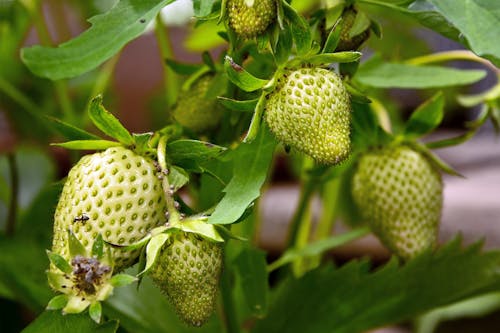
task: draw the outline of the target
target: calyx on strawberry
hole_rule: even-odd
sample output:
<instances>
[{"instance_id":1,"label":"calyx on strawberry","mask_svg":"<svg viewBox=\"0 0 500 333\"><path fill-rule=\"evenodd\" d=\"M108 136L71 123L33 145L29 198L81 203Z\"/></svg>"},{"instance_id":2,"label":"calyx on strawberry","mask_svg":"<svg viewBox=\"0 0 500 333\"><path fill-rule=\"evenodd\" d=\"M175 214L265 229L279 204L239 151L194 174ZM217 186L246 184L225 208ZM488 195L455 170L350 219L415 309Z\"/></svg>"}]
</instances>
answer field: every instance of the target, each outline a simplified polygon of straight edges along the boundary
<instances>
[{"instance_id":1,"label":"calyx on strawberry","mask_svg":"<svg viewBox=\"0 0 500 333\"><path fill-rule=\"evenodd\" d=\"M285 144L310 156L319 163L328 164L336 164L346 159L349 155L351 148L350 132L351 120L351 106L350 97L339 75L329 70L318 67L301 67L303 68L285 70L277 80L277 84L273 91L268 95L265 107L265 118L271 130L279 140Z\"/></svg>"},{"instance_id":2,"label":"calyx on strawberry","mask_svg":"<svg viewBox=\"0 0 500 333\"><path fill-rule=\"evenodd\" d=\"M277 9L276 6L276 0L227 0L227 8L229 20L229 24L236 33L238 35L246 39L252 38L263 33L271 23L273 23L276 18Z\"/></svg>"},{"instance_id":3,"label":"calyx on strawberry","mask_svg":"<svg viewBox=\"0 0 500 333\"><path fill-rule=\"evenodd\" d=\"M433 248L436 244L443 199L442 194L442 183L440 173L428 159L425 155L405 145L394 145L368 151L360 157L352 182L352 195L359 209L364 217L369 223L373 231L387 248L395 254L405 260L411 259L426 250Z\"/></svg>"},{"instance_id":4,"label":"calyx on strawberry","mask_svg":"<svg viewBox=\"0 0 500 333\"><path fill-rule=\"evenodd\" d=\"M210 74L205 74L194 82L193 84L186 89L180 92L177 103L173 111L173 117L178 123L196 133L203 132L215 128L219 123L222 116L223 108L218 103L215 97L211 98L207 94L213 82L214 75Z\"/></svg>"},{"instance_id":5,"label":"calyx on strawberry","mask_svg":"<svg viewBox=\"0 0 500 333\"><path fill-rule=\"evenodd\" d=\"M166 206L161 183L156 174L157 170L153 162L149 159L121 146L117 146L95 154L85 156L71 169L67 178L54 215L54 232L52 252L59 254L68 261L72 260L68 246L68 231L69 229L89 252L96 237L101 234L105 242L123 246L134 243L145 236L151 229L165 222L165 216ZM135 263L140 250L128 251L118 248L112 248L112 255L114 270L119 271Z\"/></svg>"}]
</instances>

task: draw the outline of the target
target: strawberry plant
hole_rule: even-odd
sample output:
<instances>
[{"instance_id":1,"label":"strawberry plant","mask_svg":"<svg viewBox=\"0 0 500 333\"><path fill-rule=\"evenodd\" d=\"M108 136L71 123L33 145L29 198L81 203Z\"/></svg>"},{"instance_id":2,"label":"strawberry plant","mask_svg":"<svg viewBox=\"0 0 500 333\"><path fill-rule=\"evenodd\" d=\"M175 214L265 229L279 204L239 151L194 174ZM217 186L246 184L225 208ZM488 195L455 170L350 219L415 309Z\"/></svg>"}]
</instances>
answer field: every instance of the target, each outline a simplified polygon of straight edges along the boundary
<instances>
[{"instance_id":1,"label":"strawberry plant","mask_svg":"<svg viewBox=\"0 0 500 333\"><path fill-rule=\"evenodd\" d=\"M402 332L447 332L447 325L465 333L464 318L475 315L474 332L497 332L500 307L500 245L481 223L496 224L500 213L474 216L463 235L444 212L453 198L447 186L455 179L475 176L474 166L498 162L498 153L466 150L459 158L470 167L456 166L440 148L463 149L473 140L486 143L479 134L500 131L500 4L494 0L192 0L142 0L96 1L24 0L0 2L0 303L2 332L249 332L366 332L389 326ZM480 195L463 190L468 202L482 203Z\"/></svg>"}]
</instances>

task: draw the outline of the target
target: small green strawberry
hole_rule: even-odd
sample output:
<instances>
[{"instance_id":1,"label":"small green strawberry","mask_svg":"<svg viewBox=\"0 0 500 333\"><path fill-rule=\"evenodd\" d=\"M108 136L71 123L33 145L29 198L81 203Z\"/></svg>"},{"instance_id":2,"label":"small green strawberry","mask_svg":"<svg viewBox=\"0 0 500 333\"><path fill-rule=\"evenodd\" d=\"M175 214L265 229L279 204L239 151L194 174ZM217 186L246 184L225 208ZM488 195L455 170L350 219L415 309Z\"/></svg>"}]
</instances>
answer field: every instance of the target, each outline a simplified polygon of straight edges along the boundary
<instances>
[{"instance_id":1,"label":"small green strawberry","mask_svg":"<svg viewBox=\"0 0 500 333\"><path fill-rule=\"evenodd\" d=\"M162 248L149 272L152 279L166 294L181 319L192 326L201 326L208 320L214 310L223 259L223 251L221 243L210 240L192 232L177 231L171 233L169 238Z\"/></svg>"},{"instance_id":2,"label":"small green strawberry","mask_svg":"<svg viewBox=\"0 0 500 333\"><path fill-rule=\"evenodd\" d=\"M271 130L281 142L310 156L318 162L326 164L336 164L346 159L350 153L351 143L350 139L351 109L350 97L339 75L329 70L317 67L309 68L304 67L299 69L285 71L277 81L277 85L267 97L265 109L265 118Z\"/></svg>"},{"instance_id":3,"label":"small green strawberry","mask_svg":"<svg viewBox=\"0 0 500 333\"><path fill-rule=\"evenodd\" d=\"M405 145L400 145L376 149L368 152L361 156L352 181L352 191L353 197L362 214L370 224L373 231L380 239L384 245L394 253L405 260L411 259L420 253L435 246L442 207L442 183L440 174L424 155Z\"/></svg>"},{"instance_id":4,"label":"small green strawberry","mask_svg":"<svg viewBox=\"0 0 500 333\"><path fill-rule=\"evenodd\" d=\"M223 110L215 98L210 98L206 96L213 82L213 75L205 74L191 85L188 90L182 90L178 98L178 101L173 112L173 117L178 123L196 133L203 132L214 128L218 125L222 115Z\"/></svg>"},{"instance_id":5,"label":"small green strawberry","mask_svg":"<svg viewBox=\"0 0 500 333\"><path fill-rule=\"evenodd\" d=\"M356 50L368 39L370 35L370 31L369 27L368 27L360 33L355 35L356 36L351 36L351 29L353 25L356 18L357 12L354 8L348 8L344 10L342 17L342 24L339 42L337 46L336 51L349 51Z\"/></svg>"},{"instance_id":6,"label":"small green strawberry","mask_svg":"<svg viewBox=\"0 0 500 333\"><path fill-rule=\"evenodd\" d=\"M161 183L156 174L156 167L151 160L123 147L113 147L101 152L85 156L70 170L57 206L54 218L54 233L52 251L71 261L68 245L68 230L72 231L77 239L82 243L86 250L90 251L95 238L100 234L106 242L123 246L131 244L142 238L153 228L165 222L165 216L166 206ZM111 252L115 271L119 271L135 263L140 250L128 251L114 247Z\"/></svg>"},{"instance_id":7,"label":"small green strawberry","mask_svg":"<svg viewBox=\"0 0 500 333\"><path fill-rule=\"evenodd\" d=\"M276 18L276 0L227 0L227 8L229 19L229 24L236 33L243 38L248 39L252 38L263 33L271 23L273 23Z\"/></svg>"}]
</instances>

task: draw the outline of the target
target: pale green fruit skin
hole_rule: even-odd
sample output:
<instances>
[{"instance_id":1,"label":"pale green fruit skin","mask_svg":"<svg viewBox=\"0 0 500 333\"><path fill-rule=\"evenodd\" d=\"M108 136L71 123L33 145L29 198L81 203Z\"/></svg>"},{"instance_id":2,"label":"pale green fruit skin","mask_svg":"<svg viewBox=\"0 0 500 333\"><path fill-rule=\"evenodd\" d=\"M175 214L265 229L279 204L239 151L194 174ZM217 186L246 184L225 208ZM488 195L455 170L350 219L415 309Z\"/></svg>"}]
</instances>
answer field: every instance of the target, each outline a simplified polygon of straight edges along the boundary
<instances>
[{"instance_id":1,"label":"pale green fruit skin","mask_svg":"<svg viewBox=\"0 0 500 333\"><path fill-rule=\"evenodd\" d=\"M209 319L214 310L222 266L223 258L223 249L221 243L210 241L192 233L179 232L173 235L174 239L170 244L164 245L152 268L149 272L152 279L166 294L181 319L192 326L201 326Z\"/></svg>"},{"instance_id":2,"label":"pale green fruit skin","mask_svg":"<svg viewBox=\"0 0 500 333\"><path fill-rule=\"evenodd\" d=\"M198 133L210 130L216 127L219 123L222 116L223 109L217 102L216 98L207 98L206 95L213 81L213 75L204 75L199 79L187 90L182 90L179 95L177 103L173 111L173 117L178 123L196 133Z\"/></svg>"},{"instance_id":3,"label":"pale green fruit skin","mask_svg":"<svg viewBox=\"0 0 500 333\"><path fill-rule=\"evenodd\" d=\"M276 18L276 0L255 0L252 7L248 7L244 0L227 0L227 8L229 19L229 24L238 35L246 39L252 38L263 33L271 23L273 23Z\"/></svg>"},{"instance_id":4,"label":"pale green fruit skin","mask_svg":"<svg viewBox=\"0 0 500 333\"><path fill-rule=\"evenodd\" d=\"M353 197L362 214L369 223L373 231L390 251L405 260L411 259L426 250L434 248L436 243L443 201L442 190L442 182L440 174L423 155L406 146L397 146L373 150L365 154L361 157L352 181L352 191Z\"/></svg>"},{"instance_id":5,"label":"pale green fruit skin","mask_svg":"<svg viewBox=\"0 0 500 333\"><path fill-rule=\"evenodd\" d=\"M351 121L351 104L349 95L343 84L339 75L323 68L301 68L299 69L286 71L279 79L276 87L268 97L265 108L265 118L271 130L281 142L310 156L319 163L326 164L336 164L344 160L349 156L351 149L350 131Z\"/></svg>"},{"instance_id":6,"label":"pale green fruit skin","mask_svg":"<svg viewBox=\"0 0 500 333\"><path fill-rule=\"evenodd\" d=\"M84 156L70 171L62 191L54 216L54 233L52 251L71 261L68 248L68 229L70 228L89 253L95 238L100 233L106 242L119 245L129 245L141 239L153 228L165 223L165 217L166 205L161 184L156 174L156 168L151 160L122 147L113 147L101 152ZM130 251L112 248L112 255L114 262L114 271L118 271L132 265L136 261L140 250ZM88 217L87 221L73 221L84 214Z\"/></svg>"}]
</instances>

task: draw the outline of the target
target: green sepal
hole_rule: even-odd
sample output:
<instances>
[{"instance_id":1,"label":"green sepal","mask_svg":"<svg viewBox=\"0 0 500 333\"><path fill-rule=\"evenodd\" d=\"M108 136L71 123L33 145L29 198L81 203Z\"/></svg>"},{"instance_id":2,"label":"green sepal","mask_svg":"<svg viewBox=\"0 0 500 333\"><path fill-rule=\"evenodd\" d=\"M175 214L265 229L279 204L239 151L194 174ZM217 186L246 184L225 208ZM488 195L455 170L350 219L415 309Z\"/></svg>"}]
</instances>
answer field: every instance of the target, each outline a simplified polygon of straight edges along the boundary
<instances>
[{"instance_id":1,"label":"green sepal","mask_svg":"<svg viewBox=\"0 0 500 333\"><path fill-rule=\"evenodd\" d=\"M138 241L134 243L128 245L124 245L114 244L106 241L104 242L114 248L119 248L126 251L131 251L142 248L152 237L152 236L153 235L149 234L145 236L145 237Z\"/></svg>"},{"instance_id":2,"label":"green sepal","mask_svg":"<svg viewBox=\"0 0 500 333\"><path fill-rule=\"evenodd\" d=\"M170 187L172 187L169 189L175 192L181 188L189 182L189 175L183 168L176 166L172 165L169 169L168 179Z\"/></svg>"},{"instance_id":3,"label":"green sepal","mask_svg":"<svg viewBox=\"0 0 500 333\"><path fill-rule=\"evenodd\" d=\"M213 224L206 223L207 217L203 218L204 217L192 217L195 219L186 219L175 225L171 228L176 228L185 232L195 233L212 240L216 242L224 242L224 239L220 235Z\"/></svg>"},{"instance_id":4,"label":"green sepal","mask_svg":"<svg viewBox=\"0 0 500 333\"><path fill-rule=\"evenodd\" d=\"M72 268L70 264L63 257L56 253L55 253L48 250L46 252L51 263L55 266L61 271L67 274L73 273L72 272Z\"/></svg>"},{"instance_id":5,"label":"green sepal","mask_svg":"<svg viewBox=\"0 0 500 333\"><path fill-rule=\"evenodd\" d=\"M87 300L82 297L74 296L70 297L69 297L68 303L66 305L63 309L63 313L80 313L84 311L90 304L91 302Z\"/></svg>"},{"instance_id":6,"label":"green sepal","mask_svg":"<svg viewBox=\"0 0 500 333\"><path fill-rule=\"evenodd\" d=\"M276 28L277 37L277 41L275 47L273 48L273 52L276 64L280 65L286 62L289 58L292 51L293 41L292 33L291 31L291 27L287 25L284 29Z\"/></svg>"},{"instance_id":7,"label":"green sepal","mask_svg":"<svg viewBox=\"0 0 500 333\"><path fill-rule=\"evenodd\" d=\"M86 131L52 116L42 115L52 123L54 128L63 136L68 140L99 140L100 137Z\"/></svg>"},{"instance_id":8,"label":"green sepal","mask_svg":"<svg viewBox=\"0 0 500 333\"><path fill-rule=\"evenodd\" d=\"M134 150L138 153L143 155L146 152L150 149L150 141L154 134L153 132L148 132L144 133L134 133L132 134L134 142Z\"/></svg>"},{"instance_id":9,"label":"green sepal","mask_svg":"<svg viewBox=\"0 0 500 333\"><path fill-rule=\"evenodd\" d=\"M151 268L165 243L167 242L170 237L170 233L161 233L151 238L146 248L146 264L144 268L138 275L141 275L147 272Z\"/></svg>"},{"instance_id":10,"label":"green sepal","mask_svg":"<svg viewBox=\"0 0 500 333\"><path fill-rule=\"evenodd\" d=\"M460 177L464 178L464 176L454 169L443 160L433 153L424 145L420 143L414 142L408 142L407 144L427 158L430 163L434 165L437 169L441 170L446 173L451 175Z\"/></svg>"},{"instance_id":11,"label":"green sepal","mask_svg":"<svg viewBox=\"0 0 500 333\"><path fill-rule=\"evenodd\" d=\"M341 33L342 29L342 21L340 18L335 24L328 35L327 39L323 47L322 52L323 53L327 53L334 52L337 47L340 40Z\"/></svg>"},{"instance_id":12,"label":"green sepal","mask_svg":"<svg viewBox=\"0 0 500 333\"><path fill-rule=\"evenodd\" d=\"M91 302L89 309L89 315L93 321L94 320L96 323L100 323L101 322L102 314L102 307L101 302L97 301L96 301L92 303Z\"/></svg>"},{"instance_id":13,"label":"green sepal","mask_svg":"<svg viewBox=\"0 0 500 333\"><path fill-rule=\"evenodd\" d=\"M257 90L262 88L267 84L268 80L259 79L248 72L242 67L234 62L232 58L226 55L224 62L224 68L229 80L243 90L249 92Z\"/></svg>"},{"instance_id":14,"label":"green sepal","mask_svg":"<svg viewBox=\"0 0 500 333\"><path fill-rule=\"evenodd\" d=\"M223 225L217 224L212 224L215 226L216 230L225 241L232 239L242 241L248 241L248 239L247 238L236 235Z\"/></svg>"},{"instance_id":15,"label":"green sepal","mask_svg":"<svg viewBox=\"0 0 500 333\"><path fill-rule=\"evenodd\" d=\"M51 145L73 150L104 150L111 147L121 146L119 142L107 140L103 140L99 139L100 140L78 140L70 141L62 143L52 143Z\"/></svg>"},{"instance_id":16,"label":"green sepal","mask_svg":"<svg viewBox=\"0 0 500 333\"><path fill-rule=\"evenodd\" d=\"M70 256L73 258L78 255L82 256L87 257L87 252L85 248L75 235L69 228L68 231L68 245Z\"/></svg>"},{"instance_id":17,"label":"green sepal","mask_svg":"<svg viewBox=\"0 0 500 333\"><path fill-rule=\"evenodd\" d=\"M218 99L221 104L228 109L233 111L246 112L252 112L254 111L256 106L259 99L258 98L249 100L243 100L243 101L231 99L226 97L220 97L219 95Z\"/></svg>"},{"instance_id":18,"label":"green sepal","mask_svg":"<svg viewBox=\"0 0 500 333\"><path fill-rule=\"evenodd\" d=\"M54 289L63 292L65 292L72 286L73 282L64 275L69 274L71 273L65 273L55 272L51 270L49 270L45 273L47 274L47 279L50 286ZM62 287L64 286L65 288Z\"/></svg>"},{"instance_id":19,"label":"green sepal","mask_svg":"<svg viewBox=\"0 0 500 333\"><path fill-rule=\"evenodd\" d=\"M243 140L244 143L249 143L253 141L257 136L259 132L263 114L265 109L266 94L262 93L257 103L249 128L245 137Z\"/></svg>"},{"instance_id":20,"label":"green sepal","mask_svg":"<svg viewBox=\"0 0 500 333\"><path fill-rule=\"evenodd\" d=\"M116 139L121 143L126 146L132 146L134 142L133 138L126 128L120 123L118 119L105 109L102 104L102 97L103 96L99 95L93 98L89 106L89 116L92 121L95 125L98 128L104 133L109 136Z\"/></svg>"},{"instance_id":21,"label":"green sepal","mask_svg":"<svg viewBox=\"0 0 500 333\"><path fill-rule=\"evenodd\" d=\"M357 11L355 19L349 31L349 38L353 38L358 35L369 29L371 25L371 21L366 14L365 14L361 11Z\"/></svg>"},{"instance_id":22,"label":"green sepal","mask_svg":"<svg viewBox=\"0 0 500 333\"><path fill-rule=\"evenodd\" d=\"M323 65L327 65L333 63L349 63L358 61L361 58L362 54L361 52L353 51L342 51L344 52L327 53L319 54L308 57L303 58L303 62L310 64L319 66Z\"/></svg>"},{"instance_id":23,"label":"green sepal","mask_svg":"<svg viewBox=\"0 0 500 333\"><path fill-rule=\"evenodd\" d=\"M49 302L46 307L46 310L58 310L64 308L68 302L69 298L68 299L68 295L63 294L59 294L61 295L54 296Z\"/></svg>"},{"instance_id":24,"label":"green sepal","mask_svg":"<svg viewBox=\"0 0 500 333\"><path fill-rule=\"evenodd\" d=\"M104 242L101 234L97 234L99 235L95 238L92 248L92 253L91 251L92 256L95 256L98 260L102 259L104 252Z\"/></svg>"},{"instance_id":25,"label":"green sepal","mask_svg":"<svg viewBox=\"0 0 500 333\"><path fill-rule=\"evenodd\" d=\"M444 115L444 107L445 101L442 92L438 92L432 97L417 108L411 115L404 130L404 136L411 139L415 139L431 132L441 123Z\"/></svg>"},{"instance_id":26,"label":"green sepal","mask_svg":"<svg viewBox=\"0 0 500 333\"><path fill-rule=\"evenodd\" d=\"M119 287L128 285L133 283L138 280L137 277L131 275L125 274L115 274L109 281L110 284L114 287Z\"/></svg>"}]
</instances>

